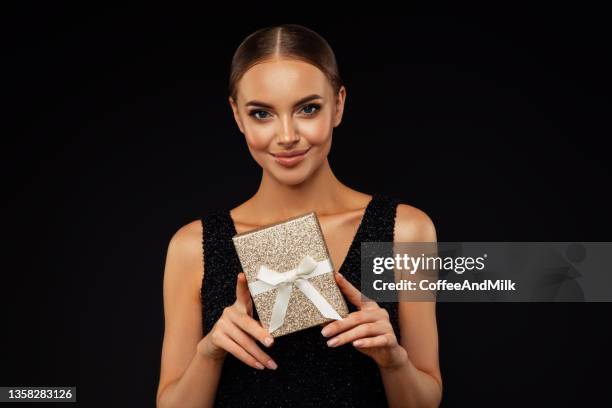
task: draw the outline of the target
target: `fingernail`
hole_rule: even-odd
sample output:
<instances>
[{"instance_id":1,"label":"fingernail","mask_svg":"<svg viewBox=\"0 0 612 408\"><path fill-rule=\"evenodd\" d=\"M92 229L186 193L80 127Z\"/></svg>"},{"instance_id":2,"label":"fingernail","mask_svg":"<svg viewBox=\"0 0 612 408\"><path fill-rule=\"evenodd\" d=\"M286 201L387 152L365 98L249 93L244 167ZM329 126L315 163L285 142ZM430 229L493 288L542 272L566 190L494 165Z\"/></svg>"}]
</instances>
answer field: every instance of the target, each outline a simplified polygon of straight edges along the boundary
<instances>
[{"instance_id":1,"label":"fingernail","mask_svg":"<svg viewBox=\"0 0 612 408\"><path fill-rule=\"evenodd\" d=\"M321 330L321 334L326 337L329 335L330 330L326 327Z\"/></svg>"},{"instance_id":2,"label":"fingernail","mask_svg":"<svg viewBox=\"0 0 612 408\"><path fill-rule=\"evenodd\" d=\"M269 347L270 346L272 345L273 341L274 341L272 337L266 337L264 340L264 344Z\"/></svg>"},{"instance_id":3,"label":"fingernail","mask_svg":"<svg viewBox=\"0 0 612 408\"><path fill-rule=\"evenodd\" d=\"M363 344L363 341L361 340L355 340L353 343L353 345L358 347L359 346Z\"/></svg>"},{"instance_id":4,"label":"fingernail","mask_svg":"<svg viewBox=\"0 0 612 408\"><path fill-rule=\"evenodd\" d=\"M260 362L256 362L255 364L258 369L263 370L265 368Z\"/></svg>"},{"instance_id":5,"label":"fingernail","mask_svg":"<svg viewBox=\"0 0 612 408\"><path fill-rule=\"evenodd\" d=\"M276 370L278 367L276 363L272 360L269 360L267 363L268 368Z\"/></svg>"},{"instance_id":6,"label":"fingernail","mask_svg":"<svg viewBox=\"0 0 612 408\"><path fill-rule=\"evenodd\" d=\"M335 338L332 339L327 342L328 347L329 346L332 347L336 345L339 341L339 339Z\"/></svg>"},{"instance_id":7,"label":"fingernail","mask_svg":"<svg viewBox=\"0 0 612 408\"><path fill-rule=\"evenodd\" d=\"M338 275L341 279L344 278L342 274L340 273L338 273Z\"/></svg>"}]
</instances>

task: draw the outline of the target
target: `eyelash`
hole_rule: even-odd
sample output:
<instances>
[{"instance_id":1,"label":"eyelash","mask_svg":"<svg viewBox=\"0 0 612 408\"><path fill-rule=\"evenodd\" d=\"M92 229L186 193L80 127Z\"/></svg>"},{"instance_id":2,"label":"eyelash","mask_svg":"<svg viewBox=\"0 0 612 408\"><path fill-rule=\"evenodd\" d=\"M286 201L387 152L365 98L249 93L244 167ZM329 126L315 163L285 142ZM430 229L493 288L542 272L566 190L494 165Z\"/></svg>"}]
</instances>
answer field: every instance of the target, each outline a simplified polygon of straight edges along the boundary
<instances>
[{"instance_id":1,"label":"eyelash","mask_svg":"<svg viewBox=\"0 0 612 408\"><path fill-rule=\"evenodd\" d=\"M313 113L307 114L308 116L312 116L315 114L320 110L321 106L322 105L314 103L312 104L305 105L303 109L311 107L313 107L317 110ZM266 111L262 110L254 110L249 113L249 115L260 121L264 119L265 118L258 118L255 114L262 112L268 113Z\"/></svg>"}]
</instances>

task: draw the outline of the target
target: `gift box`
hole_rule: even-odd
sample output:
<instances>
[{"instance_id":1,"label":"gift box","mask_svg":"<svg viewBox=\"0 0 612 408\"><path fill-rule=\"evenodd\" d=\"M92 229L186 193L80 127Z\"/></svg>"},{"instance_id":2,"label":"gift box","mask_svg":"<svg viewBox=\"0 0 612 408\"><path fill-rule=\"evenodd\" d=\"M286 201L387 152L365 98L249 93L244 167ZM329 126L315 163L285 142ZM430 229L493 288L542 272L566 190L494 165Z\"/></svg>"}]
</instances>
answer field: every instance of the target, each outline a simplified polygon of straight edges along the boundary
<instances>
[{"instance_id":1,"label":"gift box","mask_svg":"<svg viewBox=\"0 0 612 408\"><path fill-rule=\"evenodd\" d=\"M285 220L234 235L232 239L246 277L255 308L262 324L274 338L335 320L340 320L348 315L348 306L334 278L334 267L315 211Z\"/></svg>"}]
</instances>

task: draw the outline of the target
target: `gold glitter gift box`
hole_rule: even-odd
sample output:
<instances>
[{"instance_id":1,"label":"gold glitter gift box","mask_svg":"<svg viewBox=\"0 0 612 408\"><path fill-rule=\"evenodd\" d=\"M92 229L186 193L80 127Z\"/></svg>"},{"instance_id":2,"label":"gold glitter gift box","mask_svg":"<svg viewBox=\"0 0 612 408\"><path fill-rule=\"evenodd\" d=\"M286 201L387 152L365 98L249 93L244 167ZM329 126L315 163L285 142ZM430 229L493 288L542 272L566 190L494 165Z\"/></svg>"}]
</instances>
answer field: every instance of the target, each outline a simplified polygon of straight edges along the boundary
<instances>
[{"instance_id":1,"label":"gold glitter gift box","mask_svg":"<svg viewBox=\"0 0 612 408\"><path fill-rule=\"evenodd\" d=\"M232 239L246 277L255 308L262 324L274 338L348 316L347 304L333 276L334 268L318 219L314 211L235 235Z\"/></svg>"}]
</instances>

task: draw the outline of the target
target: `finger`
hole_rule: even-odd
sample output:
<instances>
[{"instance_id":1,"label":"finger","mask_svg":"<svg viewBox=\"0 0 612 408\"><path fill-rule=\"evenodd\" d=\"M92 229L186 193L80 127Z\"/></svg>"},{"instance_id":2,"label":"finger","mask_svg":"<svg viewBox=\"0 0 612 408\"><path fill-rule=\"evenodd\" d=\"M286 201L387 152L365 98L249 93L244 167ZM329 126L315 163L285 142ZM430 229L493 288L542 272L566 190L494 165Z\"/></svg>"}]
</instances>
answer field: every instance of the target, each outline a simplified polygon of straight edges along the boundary
<instances>
[{"instance_id":1,"label":"finger","mask_svg":"<svg viewBox=\"0 0 612 408\"><path fill-rule=\"evenodd\" d=\"M335 274L336 281L343 294L346 296L349 301L359 309L367 307L373 307L372 303L376 304L366 297L351 283L342 275L339 272Z\"/></svg>"},{"instance_id":2,"label":"finger","mask_svg":"<svg viewBox=\"0 0 612 408\"><path fill-rule=\"evenodd\" d=\"M242 311L249 313L249 315L252 315L252 301L246 277L246 275L242 272L237 275L236 292L236 302L240 307Z\"/></svg>"},{"instance_id":3,"label":"finger","mask_svg":"<svg viewBox=\"0 0 612 408\"><path fill-rule=\"evenodd\" d=\"M341 333L365 323L374 322L380 320L384 320L386 317L385 309L381 308L376 309L366 309L351 313L348 316L341 320L337 320L330 323L325 327L323 328L321 332L323 336L328 337Z\"/></svg>"},{"instance_id":4,"label":"finger","mask_svg":"<svg viewBox=\"0 0 612 408\"><path fill-rule=\"evenodd\" d=\"M353 345L356 347L361 348L388 347L395 346L396 341L394 341L392 337L387 334L383 334L373 337L363 338L353 341Z\"/></svg>"},{"instance_id":5,"label":"finger","mask_svg":"<svg viewBox=\"0 0 612 408\"><path fill-rule=\"evenodd\" d=\"M235 310L231 310L231 307L228 311L230 320L237 326L244 331L268 347L272 346L274 339L270 334L259 322L255 320L250 316Z\"/></svg>"},{"instance_id":6,"label":"finger","mask_svg":"<svg viewBox=\"0 0 612 408\"><path fill-rule=\"evenodd\" d=\"M226 350L240 360L246 364L254 368L261 370L265 368L263 364L259 362L259 361L240 346L225 333L218 333L219 346Z\"/></svg>"},{"instance_id":7,"label":"finger","mask_svg":"<svg viewBox=\"0 0 612 408\"><path fill-rule=\"evenodd\" d=\"M227 322L222 328L229 337L249 354L262 364L271 369L276 369L277 366L273 359L266 353L260 349L252 338L232 322Z\"/></svg>"},{"instance_id":8,"label":"finger","mask_svg":"<svg viewBox=\"0 0 612 408\"><path fill-rule=\"evenodd\" d=\"M327 344L331 347L335 347L340 346L361 338L378 336L387 332L387 327L381 322L371 322L362 324L347 331L343 332L328 340Z\"/></svg>"}]
</instances>

